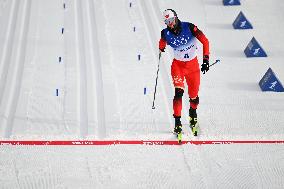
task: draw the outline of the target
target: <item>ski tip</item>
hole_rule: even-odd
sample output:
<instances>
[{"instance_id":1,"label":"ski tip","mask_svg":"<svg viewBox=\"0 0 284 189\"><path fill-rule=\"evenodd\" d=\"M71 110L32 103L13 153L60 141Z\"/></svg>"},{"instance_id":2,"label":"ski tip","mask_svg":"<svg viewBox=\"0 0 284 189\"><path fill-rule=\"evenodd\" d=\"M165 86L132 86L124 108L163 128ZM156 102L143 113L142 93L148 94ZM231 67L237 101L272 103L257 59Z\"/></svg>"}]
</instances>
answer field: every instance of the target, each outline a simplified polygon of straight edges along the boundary
<instances>
[{"instance_id":1,"label":"ski tip","mask_svg":"<svg viewBox=\"0 0 284 189\"><path fill-rule=\"evenodd\" d=\"M177 137L178 137L178 143L182 143L182 134L180 132Z\"/></svg>"}]
</instances>

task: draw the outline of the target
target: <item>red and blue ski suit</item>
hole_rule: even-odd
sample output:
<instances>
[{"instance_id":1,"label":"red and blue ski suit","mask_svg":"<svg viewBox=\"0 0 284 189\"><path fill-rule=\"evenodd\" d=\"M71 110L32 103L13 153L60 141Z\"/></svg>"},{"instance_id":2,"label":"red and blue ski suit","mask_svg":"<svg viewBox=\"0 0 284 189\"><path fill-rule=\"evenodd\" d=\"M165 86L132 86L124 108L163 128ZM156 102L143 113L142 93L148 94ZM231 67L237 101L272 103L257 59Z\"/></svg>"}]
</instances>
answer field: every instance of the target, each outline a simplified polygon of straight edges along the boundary
<instances>
[{"instance_id":1,"label":"red and blue ski suit","mask_svg":"<svg viewBox=\"0 0 284 189\"><path fill-rule=\"evenodd\" d=\"M166 45L170 45L173 49L174 53L174 58L171 67L171 73L172 79L176 94L173 100L173 104L174 116L177 117L181 116L182 104L182 96L184 88L184 77L186 81L188 86L188 94L191 100L192 99L198 98L199 87L200 83L200 70L198 61L197 56L197 38L203 45L203 56L209 57L209 42L205 35L194 24L187 22L182 22L178 20L177 26L174 30L168 27L161 31L161 38L159 42L159 49L164 52ZM191 108L196 109L198 105L198 100L196 101L190 101ZM178 92L182 90L182 93ZM180 93L182 95L176 95Z\"/></svg>"}]
</instances>

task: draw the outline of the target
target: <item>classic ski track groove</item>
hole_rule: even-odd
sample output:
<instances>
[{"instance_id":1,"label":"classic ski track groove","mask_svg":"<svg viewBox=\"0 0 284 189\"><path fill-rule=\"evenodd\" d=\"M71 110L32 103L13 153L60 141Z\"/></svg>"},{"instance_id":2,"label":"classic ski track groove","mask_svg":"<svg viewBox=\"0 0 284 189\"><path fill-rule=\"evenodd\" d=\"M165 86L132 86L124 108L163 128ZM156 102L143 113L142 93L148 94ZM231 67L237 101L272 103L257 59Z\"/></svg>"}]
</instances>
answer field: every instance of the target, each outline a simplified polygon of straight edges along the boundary
<instances>
[{"instance_id":1,"label":"classic ski track groove","mask_svg":"<svg viewBox=\"0 0 284 189\"><path fill-rule=\"evenodd\" d=\"M98 133L98 137L103 139L106 135L105 114L104 92L103 83L102 64L100 54L101 56L100 51L98 45L99 45L97 28L101 28L97 25L96 21L96 17L95 15L96 9L93 0L88 0L86 5L88 8L86 6L87 12L88 19L88 23L90 26L90 34L91 43L91 47L95 47L89 49L91 54L91 60L95 61L89 63L93 65L92 70L92 72L95 76L95 84L94 88L96 88L96 97L97 107L96 114L97 112Z\"/></svg>"},{"instance_id":2,"label":"classic ski track groove","mask_svg":"<svg viewBox=\"0 0 284 189\"><path fill-rule=\"evenodd\" d=\"M11 136L13 128L13 124L17 106L19 98L22 78L24 65L26 56L27 38L28 31L30 20L31 1L26 0L21 2L23 11L21 16L20 19L21 20L20 25L19 44L16 49L15 64L12 71L13 74L11 86L12 86L9 91L9 97L7 100L7 105L6 109L5 114L7 118L4 122L5 128L4 137L8 138Z\"/></svg>"},{"instance_id":3,"label":"classic ski track groove","mask_svg":"<svg viewBox=\"0 0 284 189\"><path fill-rule=\"evenodd\" d=\"M80 136L84 138L88 135L88 121L87 100L87 79L85 52L85 39L84 35L83 16L83 12L82 3L78 1L76 1L74 5L75 9L75 14L76 38L78 45L76 48L77 54L77 67L79 76L78 81L78 96L77 103L79 107L78 117L79 119Z\"/></svg>"},{"instance_id":4,"label":"classic ski track groove","mask_svg":"<svg viewBox=\"0 0 284 189\"><path fill-rule=\"evenodd\" d=\"M1 59L0 66L0 105L2 104L3 98L3 94L6 87L7 80L7 76L9 68L11 64L11 58L15 36L15 28L17 21L19 7L19 3L15 3L17 2L13 0L10 12L9 17L8 25L6 33L6 39L4 43L3 55Z\"/></svg>"}]
</instances>

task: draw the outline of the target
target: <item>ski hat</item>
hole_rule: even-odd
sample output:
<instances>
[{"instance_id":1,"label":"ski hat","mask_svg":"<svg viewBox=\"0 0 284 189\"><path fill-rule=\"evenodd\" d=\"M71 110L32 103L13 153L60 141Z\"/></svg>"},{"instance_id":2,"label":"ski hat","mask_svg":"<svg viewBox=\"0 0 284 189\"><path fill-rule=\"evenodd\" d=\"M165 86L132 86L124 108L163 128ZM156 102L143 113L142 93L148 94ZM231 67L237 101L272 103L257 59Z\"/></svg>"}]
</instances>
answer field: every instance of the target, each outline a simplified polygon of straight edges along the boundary
<instances>
[{"instance_id":1,"label":"ski hat","mask_svg":"<svg viewBox=\"0 0 284 189\"><path fill-rule=\"evenodd\" d=\"M176 20L177 16L176 12L172 9L166 9L165 11L164 9L163 16L164 22L166 25L170 25L172 23Z\"/></svg>"}]
</instances>

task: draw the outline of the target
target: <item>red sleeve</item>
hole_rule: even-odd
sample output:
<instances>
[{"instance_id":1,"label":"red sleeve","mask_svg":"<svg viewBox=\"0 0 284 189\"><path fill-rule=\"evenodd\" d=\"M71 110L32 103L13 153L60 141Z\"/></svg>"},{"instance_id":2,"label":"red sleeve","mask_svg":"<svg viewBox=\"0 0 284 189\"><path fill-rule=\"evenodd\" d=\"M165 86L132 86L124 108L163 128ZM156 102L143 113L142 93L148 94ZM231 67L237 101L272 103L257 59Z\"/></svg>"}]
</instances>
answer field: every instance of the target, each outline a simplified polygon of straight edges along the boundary
<instances>
[{"instance_id":1,"label":"red sleeve","mask_svg":"<svg viewBox=\"0 0 284 189\"><path fill-rule=\"evenodd\" d=\"M159 42L159 49L161 49L162 50L163 48L164 50L167 44L166 42L162 37Z\"/></svg>"},{"instance_id":2,"label":"red sleeve","mask_svg":"<svg viewBox=\"0 0 284 189\"><path fill-rule=\"evenodd\" d=\"M203 56L205 55L209 55L209 41L206 36L205 36L201 30L200 30L195 26L193 29L195 36L203 45Z\"/></svg>"}]
</instances>

